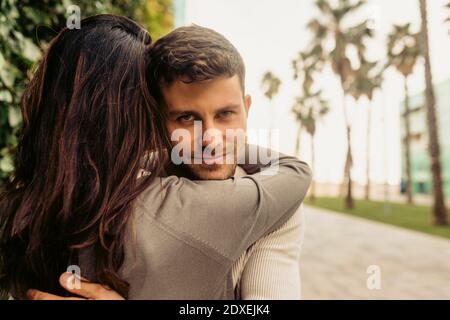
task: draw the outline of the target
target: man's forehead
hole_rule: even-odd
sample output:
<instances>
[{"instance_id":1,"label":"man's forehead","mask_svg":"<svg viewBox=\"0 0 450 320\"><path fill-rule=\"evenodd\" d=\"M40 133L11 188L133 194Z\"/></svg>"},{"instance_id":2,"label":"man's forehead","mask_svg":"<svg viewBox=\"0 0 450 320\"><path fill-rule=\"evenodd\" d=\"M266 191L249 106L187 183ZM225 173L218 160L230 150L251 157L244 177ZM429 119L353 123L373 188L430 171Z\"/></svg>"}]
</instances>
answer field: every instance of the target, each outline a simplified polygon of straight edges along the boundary
<instances>
[{"instance_id":1,"label":"man's forehead","mask_svg":"<svg viewBox=\"0 0 450 320\"><path fill-rule=\"evenodd\" d=\"M164 86L162 88L165 105L169 110L178 109L201 108L207 107L214 109L228 107L232 107L242 105L243 101L243 96L239 81L237 74L236 76L225 78L225 77L189 83L184 82L181 80L175 80L172 84Z\"/></svg>"}]
</instances>

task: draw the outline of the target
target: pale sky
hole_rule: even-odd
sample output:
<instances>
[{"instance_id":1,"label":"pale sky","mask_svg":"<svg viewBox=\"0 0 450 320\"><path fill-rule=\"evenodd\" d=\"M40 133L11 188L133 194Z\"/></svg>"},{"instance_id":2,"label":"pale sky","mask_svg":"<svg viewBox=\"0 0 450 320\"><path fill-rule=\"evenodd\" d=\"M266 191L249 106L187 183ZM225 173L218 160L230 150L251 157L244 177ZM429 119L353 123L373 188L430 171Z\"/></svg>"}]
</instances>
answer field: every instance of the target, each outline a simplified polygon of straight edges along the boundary
<instances>
[{"instance_id":1,"label":"pale sky","mask_svg":"<svg viewBox=\"0 0 450 320\"><path fill-rule=\"evenodd\" d=\"M305 25L317 13L311 0L186 0L185 24L193 23L214 29L228 38L240 52L246 64L247 74L246 81L247 93L252 95L253 103L249 118L249 128L269 128L271 117L276 128L280 130L280 140L279 149L284 152L293 154L298 125L295 121L291 109L295 98L300 92L299 83L293 80L293 73L290 63L299 51L305 48L311 36ZM391 70L386 73L383 88L377 93L373 104L372 145L371 157L372 161L371 179L376 182L384 182L386 178L392 184L398 184L400 180L400 168L399 106L403 98L403 81L396 71ZM317 86L322 88L331 108L330 112L318 125L316 137L316 158L315 179L324 182L341 182L346 148L344 124L342 113L342 97L338 79L327 69L318 80ZM372 42L369 49L369 56L374 59L384 59L386 35L391 29L393 24L411 22L416 31L420 26L418 0L369 0L367 10L361 10L355 18L374 17L376 22L376 37ZM442 9L447 0L429 0L430 44L434 82L437 83L450 78L450 65L447 60L450 55L450 24L444 25L443 21L450 13ZM348 99L353 126L352 144L354 161L353 176L356 181L365 184L367 103L363 101L357 104ZM267 70L274 72L282 81L280 91L272 106L264 96L260 87L262 75ZM419 64L409 82L411 93L417 93L424 89L423 67ZM309 135L303 134L301 156L307 163L311 160ZM386 120L383 126L383 114Z\"/></svg>"}]
</instances>

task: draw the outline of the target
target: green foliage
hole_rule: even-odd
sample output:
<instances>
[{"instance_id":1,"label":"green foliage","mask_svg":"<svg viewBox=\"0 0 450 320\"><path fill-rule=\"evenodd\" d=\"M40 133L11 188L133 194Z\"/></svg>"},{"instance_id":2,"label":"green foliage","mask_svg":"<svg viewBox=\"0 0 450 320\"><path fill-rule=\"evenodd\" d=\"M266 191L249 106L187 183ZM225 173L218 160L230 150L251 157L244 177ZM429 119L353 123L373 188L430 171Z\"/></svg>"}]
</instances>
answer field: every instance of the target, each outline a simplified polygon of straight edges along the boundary
<instances>
[{"instance_id":1,"label":"green foliage","mask_svg":"<svg viewBox=\"0 0 450 320\"><path fill-rule=\"evenodd\" d=\"M445 7L447 10L448 17L446 18L445 22L450 23L450 0L445 6ZM450 35L450 31L449 29L449 33Z\"/></svg>"},{"instance_id":2,"label":"green foliage","mask_svg":"<svg viewBox=\"0 0 450 320\"><path fill-rule=\"evenodd\" d=\"M322 90L313 90L314 78L316 74L320 71L324 63L323 51L321 46L314 46L309 50L299 52L298 57L292 61L292 65L294 72L294 80L301 80L301 94L296 99L292 109L300 126L304 127L307 133L314 137L316 130L316 125L317 121L327 114L329 110L328 102L322 97Z\"/></svg>"},{"instance_id":3,"label":"green foliage","mask_svg":"<svg viewBox=\"0 0 450 320\"><path fill-rule=\"evenodd\" d=\"M51 39L65 26L67 17L71 13L66 11L70 5L75 4L80 7L82 18L95 14L110 13L128 16L147 28L155 39L172 29L173 20L172 15L172 0L105 0L101 1L81 0L76 1L66 0L61 1L49 0L36 1L28 0L1 0L0 5L0 184L7 179L13 170L13 151L17 144L17 137L21 122L21 116L19 105L22 92L30 76L30 72L38 60Z\"/></svg>"},{"instance_id":4,"label":"green foliage","mask_svg":"<svg viewBox=\"0 0 450 320\"><path fill-rule=\"evenodd\" d=\"M348 17L354 14L367 3L363 0L342 0L332 4L326 0L316 0L315 5L321 15L316 18L311 19L307 26L313 35L310 45L313 48L321 48L320 53L325 60L330 63L335 74L339 76L345 94L347 94L348 84L352 82L352 67L351 60L349 55L350 49L356 50L359 59L363 56L366 50L366 40L373 37L373 30L369 26L370 22L367 18L361 22L350 26L344 23ZM326 50L328 41L333 43L330 50Z\"/></svg>"},{"instance_id":5,"label":"green foliage","mask_svg":"<svg viewBox=\"0 0 450 320\"><path fill-rule=\"evenodd\" d=\"M392 30L387 39L387 55L388 61L386 67L394 66L405 78L412 74L413 70L420 55L420 50L419 46L420 40L420 34L412 32L410 23L399 25L394 25Z\"/></svg>"},{"instance_id":6,"label":"green foliage","mask_svg":"<svg viewBox=\"0 0 450 320\"><path fill-rule=\"evenodd\" d=\"M281 84L281 80L275 75L270 71L268 71L262 76L261 86L264 92L264 95L270 100L272 100L274 96L278 94L279 88Z\"/></svg>"},{"instance_id":7,"label":"green foliage","mask_svg":"<svg viewBox=\"0 0 450 320\"><path fill-rule=\"evenodd\" d=\"M142 20L146 25L154 41L166 34L168 30L172 29L174 24L172 8L173 10L172 0L147 0L147 5L143 11Z\"/></svg>"},{"instance_id":8,"label":"green foliage","mask_svg":"<svg viewBox=\"0 0 450 320\"><path fill-rule=\"evenodd\" d=\"M377 62L373 62L362 59L360 65L358 69L353 71L353 80L348 86L348 92L355 100L359 100L361 97L365 96L370 101L372 101L374 94L375 90L380 89L382 84L383 77L382 72L383 72L382 68L379 68L379 64Z\"/></svg>"}]
</instances>

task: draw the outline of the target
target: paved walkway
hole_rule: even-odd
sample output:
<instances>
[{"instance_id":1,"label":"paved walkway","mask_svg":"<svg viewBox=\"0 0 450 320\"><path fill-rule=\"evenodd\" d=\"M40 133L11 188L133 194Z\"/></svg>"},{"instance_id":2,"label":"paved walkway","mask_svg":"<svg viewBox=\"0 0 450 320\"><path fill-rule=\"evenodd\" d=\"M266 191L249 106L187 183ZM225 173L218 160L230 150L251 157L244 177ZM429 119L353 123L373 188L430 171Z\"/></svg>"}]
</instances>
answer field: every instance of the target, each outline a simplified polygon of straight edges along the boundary
<instances>
[{"instance_id":1,"label":"paved walkway","mask_svg":"<svg viewBox=\"0 0 450 320\"><path fill-rule=\"evenodd\" d=\"M301 261L303 299L450 299L450 240L420 233L325 210L305 206L306 229ZM369 290L367 286L368 277L371 287L376 286L377 267L379 269L381 288ZM367 273L369 266L374 266L371 273Z\"/></svg>"}]
</instances>

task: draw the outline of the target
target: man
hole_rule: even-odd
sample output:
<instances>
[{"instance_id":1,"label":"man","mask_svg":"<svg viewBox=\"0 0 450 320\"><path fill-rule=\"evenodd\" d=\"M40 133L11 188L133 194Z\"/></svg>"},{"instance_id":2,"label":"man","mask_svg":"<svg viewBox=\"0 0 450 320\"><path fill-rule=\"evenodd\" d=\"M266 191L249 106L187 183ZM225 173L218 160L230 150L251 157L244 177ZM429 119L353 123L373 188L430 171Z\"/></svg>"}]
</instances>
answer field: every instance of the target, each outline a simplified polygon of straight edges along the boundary
<instances>
[{"instance_id":1,"label":"man","mask_svg":"<svg viewBox=\"0 0 450 320\"><path fill-rule=\"evenodd\" d=\"M251 104L251 97L245 94L245 68L241 56L230 42L213 30L197 26L190 26L177 29L155 43L151 52L149 70L149 84L153 95L157 101L165 110L165 122L168 136L172 137L181 131L188 133L191 140L181 142L193 150L198 146L203 150L210 148L213 152L208 160L203 157L198 163L185 163L168 167L168 173L203 180L224 180L236 175L245 175L237 165L235 154L231 154L232 161L223 161L229 153L224 146L235 145L234 137L227 136L227 130L245 131L248 114ZM277 230L255 242L236 262L232 269L232 284L235 289L235 299L300 299L299 255L302 238L302 215L299 209L290 220ZM114 292L95 284L82 282L82 289L68 289L71 292L87 298L102 299L110 299L121 298ZM58 298L49 294L32 291L30 297L36 299ZM205 133L216 132L214 136L205 138ZM67 289L67 285L63 274L61 284ZM196 126L201 123L200 132L196 132ZM180 142L172 141L174 147Z\"/></svg>"}]
</instances>

